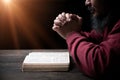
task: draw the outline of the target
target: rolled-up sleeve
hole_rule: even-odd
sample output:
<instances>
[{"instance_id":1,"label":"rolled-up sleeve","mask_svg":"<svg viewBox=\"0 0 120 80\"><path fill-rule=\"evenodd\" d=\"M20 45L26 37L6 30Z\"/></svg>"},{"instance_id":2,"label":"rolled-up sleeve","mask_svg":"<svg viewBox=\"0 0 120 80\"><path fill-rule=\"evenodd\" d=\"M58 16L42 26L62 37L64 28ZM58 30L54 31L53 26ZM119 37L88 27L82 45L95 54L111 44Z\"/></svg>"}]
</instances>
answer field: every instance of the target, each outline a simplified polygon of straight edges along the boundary
<instances>
[{"instance_id":1,"label":"rolled-up sleeve","mask_svg":"<svg viewBox=\"0 0 120 80\"><path fill-rule=\"evenodd\" d=\"M88 36L93 34L89 33L85 33L83 36L82 34L77 32L73 32L67 35L66 41L68 45L68 47L70 54L77 65L80 69L84 73L89 76L94 77L98 75L103 73L108 66L111 60L111 56L115 54L117 56L118 52L119 54L120 46L120 20L119 23L116 25L114 27L111 31L110 33L109 31L107 38L106 36L105 40L101 41L99 44L95 44L94 41L89 41L90 37Z\"/></svg>"}]
</instances>

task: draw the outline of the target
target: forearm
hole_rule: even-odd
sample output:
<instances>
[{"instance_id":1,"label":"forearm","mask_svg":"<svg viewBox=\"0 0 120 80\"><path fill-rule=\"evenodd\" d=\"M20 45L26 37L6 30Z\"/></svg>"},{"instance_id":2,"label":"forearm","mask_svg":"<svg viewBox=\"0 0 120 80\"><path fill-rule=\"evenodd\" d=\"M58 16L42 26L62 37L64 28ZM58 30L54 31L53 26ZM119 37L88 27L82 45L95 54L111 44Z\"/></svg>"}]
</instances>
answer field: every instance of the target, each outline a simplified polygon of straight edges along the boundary
<instances>
[{"instance_id":1,"label":"forearm","mask_svg":"<svg viewBox=\"0 0 120 80\"><path fill-rule=\"evenodd\" d=\"M91 76L92 76L92 77L97 75L98 74L102 73L108 64L109 60L109 55L110 57L109 52L110 54L109 50L110 52L109 47L107 50L106 46L107 47L109 46L107 45L102 46L94 44L93 43L88 41L87 38L88 37L83 36L79 33L74 32L72 33L69 35L68 35L66 40L68 45L68 48L73 59L77 65L86 75ZM106 50L104 50L105 47Z\"/></svg>"}]
</instances>

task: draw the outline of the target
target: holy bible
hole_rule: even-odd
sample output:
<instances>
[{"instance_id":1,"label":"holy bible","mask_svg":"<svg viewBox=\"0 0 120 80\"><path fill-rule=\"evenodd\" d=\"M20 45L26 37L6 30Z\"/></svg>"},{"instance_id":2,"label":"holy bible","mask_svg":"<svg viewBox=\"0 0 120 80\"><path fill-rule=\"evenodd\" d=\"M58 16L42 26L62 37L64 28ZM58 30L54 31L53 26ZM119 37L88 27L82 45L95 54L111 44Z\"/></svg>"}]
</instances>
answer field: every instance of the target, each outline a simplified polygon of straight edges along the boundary
<instances>
[{"instance_id":1,"label":"holy bible","mask_svg":"<svg viewBox=\"0 0 120 80\"><path fill-rule=\"evenodd\" d=\"M69 69L70 59L69 52L65 51L66 52L59 51L61 52L30 52L25 58L22 64L22 71L68 71Z\"/></svg>"}]
</instances>

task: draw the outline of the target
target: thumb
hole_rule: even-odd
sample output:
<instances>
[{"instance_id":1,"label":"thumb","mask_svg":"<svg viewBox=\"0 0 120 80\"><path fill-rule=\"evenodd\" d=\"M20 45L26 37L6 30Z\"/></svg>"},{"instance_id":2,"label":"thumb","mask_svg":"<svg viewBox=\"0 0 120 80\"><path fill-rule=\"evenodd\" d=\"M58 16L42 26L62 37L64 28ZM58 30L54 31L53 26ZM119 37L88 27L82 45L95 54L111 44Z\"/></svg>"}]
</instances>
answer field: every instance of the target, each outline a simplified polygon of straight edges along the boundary
<instances>
[{"instance_id":1,"label":"thumb","mask_svg":"<svg viewBox=\"0 0 120 80\"><path fill-rule=\"evenodd\" d=\"M70 14L71 19L76 21L77 22L81 21L82 19L82 17L77 16L79 15L74 14Z\"/></svg>"}]
</instances>

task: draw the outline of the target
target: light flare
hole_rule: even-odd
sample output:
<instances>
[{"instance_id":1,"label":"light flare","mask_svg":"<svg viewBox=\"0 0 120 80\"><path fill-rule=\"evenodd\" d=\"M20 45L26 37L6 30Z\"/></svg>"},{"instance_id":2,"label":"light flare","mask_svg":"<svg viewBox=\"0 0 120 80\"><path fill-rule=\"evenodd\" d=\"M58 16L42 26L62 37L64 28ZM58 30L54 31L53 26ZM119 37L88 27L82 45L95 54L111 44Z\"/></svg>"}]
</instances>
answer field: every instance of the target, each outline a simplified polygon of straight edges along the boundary
<instances>
[{"instance_id":1,"label":"light flare","mask_svg":"<svg viewBox=\"0 0 120 80\"><path fill-rule=\"evenodd\" d=\"M9 25L5 28L9 28L10 32L13 42L13 44L16 49L20 49L20 48L22 44L20 44L21 42L20 43L19 38L18 32L16 31L21 30L22 30L21 34L20 32L19 34L22 35L23 38L24 36L26 40L27 39L29 43L32 43L30 44L34 46L32 47L40 47L40 46L36 38L34 38L35 34L34 36L32 29L31 31L32 26L36 26L36 25L30 18L30 16L28 16L26 10L19 5L19 1L7 0L3 0L4 5L3 14L7 14L2 18L4 19L5 17L7 21L8 20L7 24ZM23 32L25 34L23 35L22 32ZM1 26L0 26L1 28L3 27ZM29 30L28 28L29 25Z\"/></svg>"},{"instance_id":2,"label":"light flare","mask_svg":"<svg viewBox=\"0 0 120 80\"><path fill-rule=\"evenodd\" d=\"M2 36L2 38L0 38L0 40L1 44L2 43L8 42L8 43L13 45L16 49L24 48L24 45L30 44L32 47L33 48L42 48L43 42L43 41L47 43L45 44L49 44L53 46L54 45L52 40L50 40L51 38L51 36L47 35L44 34L49 34L45 29L44 27L43 29L43 25L35 23L37 22L35 21L34 20L34 15L30 15L34 13L35 13L35 12L31 10L31 14L29 10L26 9L31 9L31 6L33 9L33 1L35 0L3 0L4 5L2 6L4 7L0 7L1 8L3 9L0 9L0 37ZM44 9L40 9L41 12L45 10L46 6L45 8L46 5L43 5L42 0L41 1L40 5L39 7L43 8L44 6ZM37 6L36 4L35 6L35 3L38 4L36 3L38 2L34 2L34 8L35 10ZM1 40L2 39L4 39L3 42ZM13 41L11 41L9 42L9 39ZM37 16L41 16L40 14ZM3 33L5 35L2 35ZM43 16L45 15L41 15ZM42 18L44 17L40 17ZM41 43L40 41L41 39ZM10 43L11 42L13 43Z\"/></svg>"},{"instance_id":3,"label":"light flare","mask_svg":"<svg viewBox=\"0 0 120 80\"><path fill-rule=\"evenodd\" d=\"M3 1L5 4L9 4L13 1L11 0L4 0Z\"/></svg>"}]
</instances>

